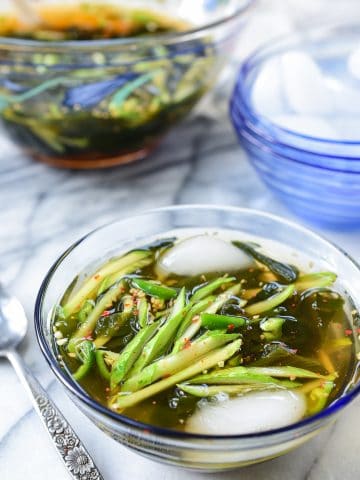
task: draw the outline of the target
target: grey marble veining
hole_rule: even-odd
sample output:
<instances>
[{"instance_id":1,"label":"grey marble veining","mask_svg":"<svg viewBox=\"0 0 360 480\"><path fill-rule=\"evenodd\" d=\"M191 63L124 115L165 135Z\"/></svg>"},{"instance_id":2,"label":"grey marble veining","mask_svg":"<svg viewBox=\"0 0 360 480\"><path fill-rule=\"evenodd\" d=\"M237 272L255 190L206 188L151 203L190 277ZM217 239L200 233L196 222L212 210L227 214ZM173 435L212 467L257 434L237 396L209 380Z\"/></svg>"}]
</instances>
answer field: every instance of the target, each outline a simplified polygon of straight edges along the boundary
<instances>
[{"instance_id":1,"label":"grey marble veining","mask_svg":"<svg viewBox=\"0 0 360 480\"><path fill-rule=\"evenodd\" d=\"M355 402L346 410L337 423L306 445L282 458L235 472L215 475L187 473L146 460L118 445L93 426L72 404L45 364L36 342L32 325L34 301L39 286L50 265L71 243L93 228L120 217L151 208L173 204L200 203L225 204L257 208L292 218L291 214L265 189L248 163L245 154L238 145L227 115L227 96L221 87L216 95L208 97L193 115L168 136L158 151L145 161L122 167L102 171L74 172L57 170L27 159L4 138L0 137L0 278L20 299L24 305L30 321L30 332L21 350L29 365L45 386L51 396L62 409L93 455L106 480L177 480L181 478L218 480L354 480L360 477L360 402ZM67 478L63 468L13 372L8 364L0 361L0 480L59 480ZM356 258L360 260L360 233L347 234L321 231L327 236L347 250ZM286 31L295 23L304 21L304 12L295 19L283 12L269 11L265 5L259 21L266 19ZM287 4L286 12L296 7L297 3L292 1ZM304 2L309 10L317 5ZM249 44L244 41L245 51Z\"/></svg>"}]
</instances>

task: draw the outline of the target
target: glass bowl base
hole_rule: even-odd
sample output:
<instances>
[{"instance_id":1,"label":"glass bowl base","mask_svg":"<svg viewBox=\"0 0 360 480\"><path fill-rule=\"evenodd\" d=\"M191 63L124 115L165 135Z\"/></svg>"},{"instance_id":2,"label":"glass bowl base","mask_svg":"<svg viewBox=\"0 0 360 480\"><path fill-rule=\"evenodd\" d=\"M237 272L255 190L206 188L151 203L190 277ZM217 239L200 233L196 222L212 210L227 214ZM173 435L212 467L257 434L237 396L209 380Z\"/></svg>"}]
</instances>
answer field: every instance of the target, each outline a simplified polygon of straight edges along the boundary
<instances>
[{"instance_id":1,"label":"glass bowl base","mask_svg":"<svg viewBox=\"0 0 360 480\"><path fill-rule=\"evenodd\" d=\"M127 151L123 151L117 154L108 156L104 154L89 154L71 155L59 157L36 153L30 153L31 157L39 161L58 168L82 170L89 169L96 169L109 168L125 164L144 159L148 156L155 150L159 143L159 139L157 141L136 150Z\"/></svg>"}]
</instances>

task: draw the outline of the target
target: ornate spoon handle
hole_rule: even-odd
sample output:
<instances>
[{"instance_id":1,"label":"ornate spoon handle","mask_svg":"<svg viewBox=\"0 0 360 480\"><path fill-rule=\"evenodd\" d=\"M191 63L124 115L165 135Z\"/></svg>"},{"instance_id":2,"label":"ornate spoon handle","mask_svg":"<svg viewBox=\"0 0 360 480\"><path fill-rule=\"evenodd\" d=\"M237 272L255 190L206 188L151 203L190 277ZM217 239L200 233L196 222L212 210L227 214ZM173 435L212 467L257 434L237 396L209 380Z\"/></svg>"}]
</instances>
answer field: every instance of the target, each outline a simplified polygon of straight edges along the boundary
<instances>
[{"instance_id":1,"label":"ornate spoon handle","mask_svg":"<svg viewBox=\"0 0 360 480\"><path fill-rule=\"evenodd\" d=\"M28 392L35 408L39 415L71 478L77 480L104 480L89 454L74 431L60 412L50 399L35 377L29 371L16 351L10 351L6 354L14 368L22 383Z\"/></svg>"}]
</instances>

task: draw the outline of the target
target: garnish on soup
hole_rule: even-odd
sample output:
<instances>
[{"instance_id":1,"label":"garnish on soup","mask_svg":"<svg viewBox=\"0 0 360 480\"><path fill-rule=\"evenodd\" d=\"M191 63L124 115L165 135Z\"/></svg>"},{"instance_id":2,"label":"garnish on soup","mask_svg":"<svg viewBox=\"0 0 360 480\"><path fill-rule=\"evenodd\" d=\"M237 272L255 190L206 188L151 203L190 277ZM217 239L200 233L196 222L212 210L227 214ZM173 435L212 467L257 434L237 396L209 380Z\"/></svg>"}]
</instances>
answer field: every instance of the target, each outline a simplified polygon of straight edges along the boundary
<instances>
[{"instance_id":1,"label":"garnish on soup","mask_svg":"<svg viewBox=\"0 0 360 480\"><path fill-rule=\"evenodd\" d=\"M56 308L53 321L54 337L63 365L94 399L113 410L147 424L198 433L219 434L242 434L282 427L318 413L342 394L351 379L354 363L354 350L346 310L346 299L334 286L336 274L329 272L308 272L275 258L257 244L235 240L230 242L216 235L200 235L179 240L168 239L109 260L88 276L77 277Z\"/></svg>"}]
</instances>

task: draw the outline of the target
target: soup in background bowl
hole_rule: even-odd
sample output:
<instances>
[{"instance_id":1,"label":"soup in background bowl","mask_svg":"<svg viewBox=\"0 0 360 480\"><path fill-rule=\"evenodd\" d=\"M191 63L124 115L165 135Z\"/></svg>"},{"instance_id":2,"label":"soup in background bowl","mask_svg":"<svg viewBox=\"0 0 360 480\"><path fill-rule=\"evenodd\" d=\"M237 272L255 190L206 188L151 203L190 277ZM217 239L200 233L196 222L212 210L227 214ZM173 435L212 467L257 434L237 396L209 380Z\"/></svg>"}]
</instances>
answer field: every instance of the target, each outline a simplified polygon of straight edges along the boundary
<instances>
[{"instance_id":1,"label":"soup in background bowl","mask_svg":"<svg viewBox=\"0 0 360 480\"><path fill-rule=\"evenodd\" d=\"M94 168L111 166L143 158L156 146L167 131L185 117L204 94L211 88L227 58L234 40L243 26L251 0L216 2L205 2L195 9L188 2L155 0L147 1L75 1L55 2L43 0L32 3L37 18L29 20L28 16L20 16L8 1L0 6L0 116L6 132L29 155L56 166L70 168Z\"/></svg>"}]
</instances>

